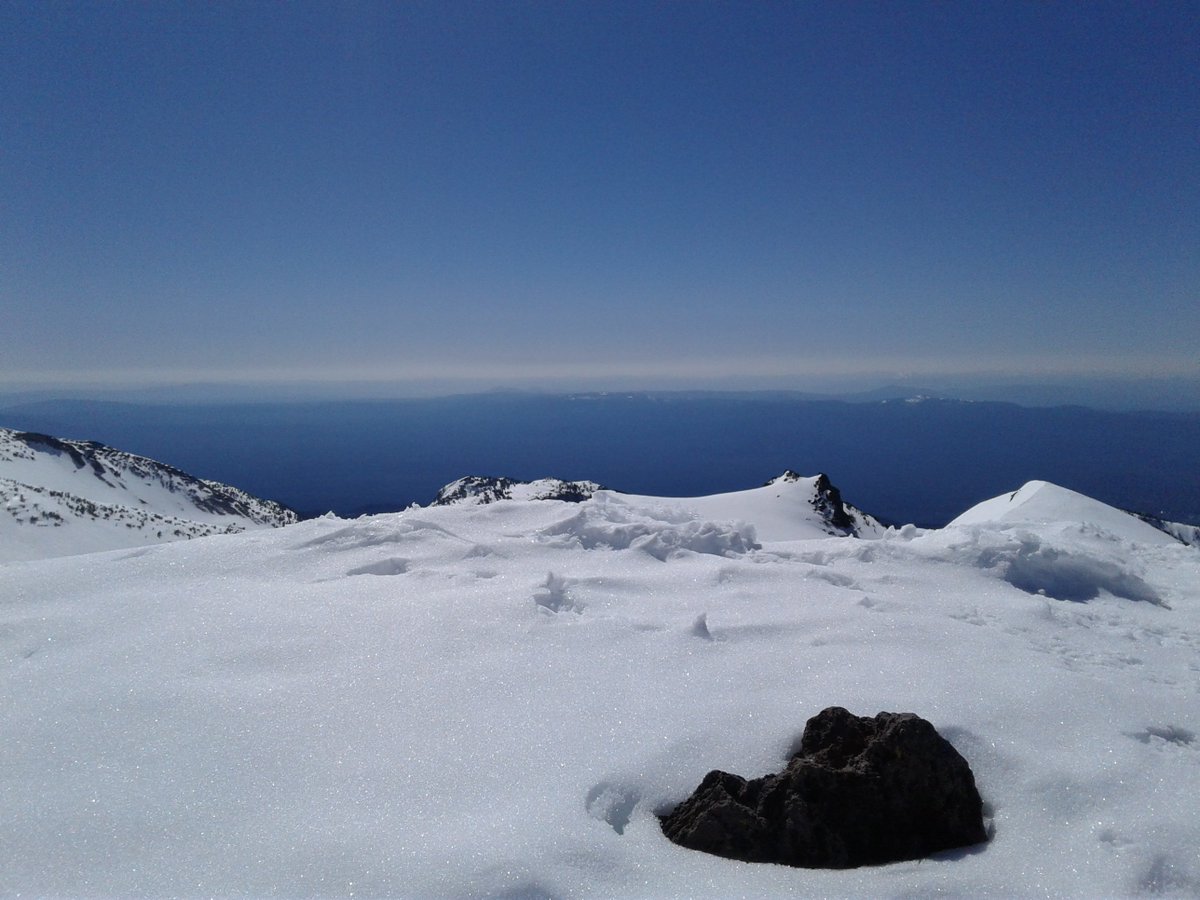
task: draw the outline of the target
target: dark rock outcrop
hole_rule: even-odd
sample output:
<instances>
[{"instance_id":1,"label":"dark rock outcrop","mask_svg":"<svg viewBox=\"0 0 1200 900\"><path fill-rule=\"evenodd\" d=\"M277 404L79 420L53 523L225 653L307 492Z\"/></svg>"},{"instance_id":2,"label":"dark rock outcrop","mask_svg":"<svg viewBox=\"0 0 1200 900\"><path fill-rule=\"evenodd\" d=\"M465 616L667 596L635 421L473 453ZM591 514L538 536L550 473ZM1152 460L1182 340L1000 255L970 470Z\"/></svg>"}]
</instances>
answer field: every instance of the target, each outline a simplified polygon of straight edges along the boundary
<instances>
[{"instance_id":1,"label":"dark rock outcrop","mask_svg":"<svg viewBox=\"0 0 1200 900\"><path fill-rule=\"evenodd\" d=\"M929 722L912 713L880 713L874 717L856 717L840 707L830 707L808 721L798 751L781 773L749 781L725 772L711 771L688 799L660 819L665 835L679 845L733 859L814 868L845 868L925 857L939 851L980 843L986 839L980 798L969 765Z\"/></svg>"},{"instance_id":2,"label":"dark rock outcrop","mask_svg":"<svg viewBox=\"0 0 1200 900\"><path fill-rule=\"evenodd\" d=\"M429 506L441 506L465 503L483 505L503 500L517 499L554 500L577 503L590 498L595 492L606 489L600 484L590 481L567 481L551 478L528 481L506 477L482 476L466 476L441 488Z\"/></svg>"},{"instance_id":3,"label":"dark rock outcrop","mask_svg":"<svg viewBox=\"0 0 1200 900\"><path fill-rule=\"evenodd\" d=\"M811 480L813 493L808 501L829 535L863 537L884 532L885 527L878 519L844 502L839 489L833 484L825 473L819 473L815 478L809 479L788 468L783 474L765 482L765 487Z\"/></svg>"}]
</instances>

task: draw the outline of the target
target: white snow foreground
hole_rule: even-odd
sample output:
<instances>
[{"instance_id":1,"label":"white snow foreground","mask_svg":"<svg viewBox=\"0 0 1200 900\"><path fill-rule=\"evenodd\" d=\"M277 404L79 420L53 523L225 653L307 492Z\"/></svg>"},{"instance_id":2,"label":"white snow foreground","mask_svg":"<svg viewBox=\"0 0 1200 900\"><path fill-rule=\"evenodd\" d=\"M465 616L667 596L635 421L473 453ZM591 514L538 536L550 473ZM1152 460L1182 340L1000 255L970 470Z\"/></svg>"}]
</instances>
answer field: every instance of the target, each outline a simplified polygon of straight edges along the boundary
<instances>
[{"instance_id":1,"label":"white snow foreground","mask_svg":"<svg viewBox=\"0 0 1200 900\"><path fill-rule=\"evenodd\" d=\"M731 897L736 896L1113 896L1200 893L1200 815L1200 552L1107 523L1075 520L1076 505L1015 521L990 513L938 531L888 530L875 540L820 536L763 542L750 508L729 519L697 517L694 503L601 494L579 504L545 501L438 507L352 520L318 519L290 527L116 552L0 565L0 848L0 894L51 896ZM668 843L654 814L684 799L711 768L757 776L780 769L810 716L832 704L859 714L911 710L931 720L973 766L993 837L987 844L926 860L842 871L803 870L719 859ZM736 512L729 496L712 508Z\"/></svg>"},{"instance_id":2,"label":"white snow foreground","mask_svg":"<svg viewBox=\"0 0 1200 900\"><path fill-rule=\"evenodd\" d=\"M76 441L0 428L0 561L36 559L130 547L295 523L297 514L277 503L260 499L229 485L197 478L165 464L90 441Z\"/></svg>"}]
</instances>

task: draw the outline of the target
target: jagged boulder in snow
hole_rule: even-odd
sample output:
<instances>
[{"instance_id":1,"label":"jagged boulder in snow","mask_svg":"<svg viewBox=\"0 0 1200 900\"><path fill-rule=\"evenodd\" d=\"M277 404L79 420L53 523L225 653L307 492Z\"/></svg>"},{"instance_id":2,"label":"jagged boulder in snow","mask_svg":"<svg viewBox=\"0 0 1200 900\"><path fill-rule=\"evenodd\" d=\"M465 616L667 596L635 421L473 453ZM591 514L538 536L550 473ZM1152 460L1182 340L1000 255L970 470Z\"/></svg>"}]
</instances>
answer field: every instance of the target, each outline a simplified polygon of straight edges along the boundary
<instances>
[{"instance_id":1,"label":"jagged boulder in snow","mask_svg":"<svg viewBox=\"0 0 1200 900\"><path fill-rule=\"evenodd\" d=\"M483 505L502 500L558 500L568 502L580 502L589 498L596 492L605 489L594 481L566 481L555 478L544 478L531 481L524 481L507 477L479 476L465 476L441 488L430 505L441 506L456 504Z\"/></svg>"},{"instance_id":2,"label":"jagged boulder in snow","mask_svg":"<svg viewBox=\"0 0 1200 900\"><path fill-rule=\"evenodd\" d=\"M830 707L808 721L798 751L782 772L749 781L726 772L711 771L691 796L661 820L664 833L673 842L692 849L749 862L769 862L809 868L847 868L925 857L940 851L986 841L981 802L969 765L929 722L912 713L881 712L873 718L855 716L840 707Z\"/></svg>"}]
</instances>

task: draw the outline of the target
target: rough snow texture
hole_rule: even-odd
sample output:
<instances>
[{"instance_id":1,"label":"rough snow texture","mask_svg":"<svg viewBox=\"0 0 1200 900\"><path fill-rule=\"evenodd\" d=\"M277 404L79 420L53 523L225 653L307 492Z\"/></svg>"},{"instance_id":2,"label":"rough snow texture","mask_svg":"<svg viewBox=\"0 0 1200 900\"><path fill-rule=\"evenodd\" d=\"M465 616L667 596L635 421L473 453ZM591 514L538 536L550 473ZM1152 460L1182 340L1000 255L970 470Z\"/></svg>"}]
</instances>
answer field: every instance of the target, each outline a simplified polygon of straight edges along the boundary
<instances>
[{"instance_id":1,"label":"rough snow texture","mask_svg":"<svg viewBox=\"0 0 1200 900\"><path fill-rule=\"evenodd\" d=\"M982 815L982 802L967 761L927 721L914 714L882 712L872 718L856 716L839 707L827 708L807 722L799 750L782 772L749 781L722 771L711 771L689 798L661 819L664 833L674 842L691 849L750 862L765 862L812 868L850 868L926 857L938 852L982 843L986 838Z\"/></svg>"},{"instance_id":2,"label":"rough snow texture","mask_svg":"<svg viewBox=\"0 0 1200 900\"><path fill-rule=\"evenodd\" d=\"M506 477L482 476L465 476L441 488L430 505L439 506L458 504L482 505L503 500L559 500L569 502L581 502L604 488L595 482L587 481L565 481L555 478L544 478L531 481L523 481Z\"/></svg>"},{"instance_id":3,"label":"rough snow texture","mask_svg":"<svg viewBox=\"0 0 1200 900\"><path fill-rule=\"evenodd\" d=\"M193 477L173 467L93 442L64 440L44 435L0 429L0 561L49 557L129 547L295 523L297 514L276 502L262 500L230 486Z\"/></svg>"},{"instance_id":4,"label":"rough snow texture","mask_svg":"<svg viewBox=\"0 0 1200 900\"><path fill-rule=\"evenodd\" d=\"M1174 541L1142 540L1076 518L1069 504L1040 523L977 522L928 532L908 526L865 542L796 526L798 537L769 537L787 521L766 493L710 505L720 516L670 500L598 495L579 504L544 501L417 509L349 521L326 517L287 527L130 550L0 565L0 896L766 897L1200 895L1200 816L1200 552ZM680 804L712 768L757 778L787 763L813 710L918 710L969 761L984 803L987 844L921 861L835 871L746 864L680 848L663 836L657 816ZM1094 596L1069 603L1012 583L1007 563L1025 553L1039 557L1036 583L1094 581ZM1143 584L1158 602L1126 599L1110 587Z\"/></svg>"}]
</instances>

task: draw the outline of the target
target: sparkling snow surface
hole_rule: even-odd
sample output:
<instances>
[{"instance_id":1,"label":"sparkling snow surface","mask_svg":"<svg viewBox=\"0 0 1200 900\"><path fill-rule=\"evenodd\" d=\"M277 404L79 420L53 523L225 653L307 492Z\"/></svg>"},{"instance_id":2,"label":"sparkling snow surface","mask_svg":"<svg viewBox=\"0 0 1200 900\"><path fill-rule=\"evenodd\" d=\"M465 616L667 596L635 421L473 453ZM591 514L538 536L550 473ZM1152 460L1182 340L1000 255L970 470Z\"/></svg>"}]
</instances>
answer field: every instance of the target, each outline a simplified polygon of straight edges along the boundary
<instances>
[{"instance_id":1,"label":"sparkling snow surface","mask_svg":"<svg viewBox=\"0 0 1200 900\"><path fill-rule=\"evenodd\" d=\"M811 536L798 519L799 539L760 540L750 509L722 500L723 519L701 519L672 501L600 495L581 504L541 501L420 509L350 521L327 518L279 529L84 556L0 565L0 893L7 895L678 897L1200 894L1200 551L1174 542L1131 541L1121 526L1078 520L1079 505L1040 512L1038 523L981 518L934 532L907 527L876 540ZM923 861L844 871L816 871L728 861L676 847L662 836L654 813L682 800L713 767L752 777L780 769L810 716L832 704L859 714L908 710L929 718L972 764L994 838L987 844Z\"/></svg>"}]
</instances>

